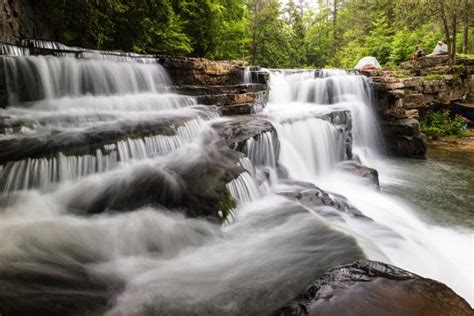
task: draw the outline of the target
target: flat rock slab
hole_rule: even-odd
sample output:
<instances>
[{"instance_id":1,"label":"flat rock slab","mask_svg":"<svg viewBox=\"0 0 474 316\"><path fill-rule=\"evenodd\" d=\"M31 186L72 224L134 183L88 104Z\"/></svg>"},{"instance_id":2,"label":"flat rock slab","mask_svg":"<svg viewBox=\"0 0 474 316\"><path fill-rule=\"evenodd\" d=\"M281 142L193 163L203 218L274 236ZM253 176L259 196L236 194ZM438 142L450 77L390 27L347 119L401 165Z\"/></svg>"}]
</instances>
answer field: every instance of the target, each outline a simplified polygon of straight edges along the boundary
<instances>
[{"instance_id":1,"label":"flat rock slab","mask_svg":"<svg viewBox=\"0 0 474 316\"><path fill-rule=\"evenodd\" d=\"M445 285L439 282L419 276L391 265L379 262L365 260L361 260L348 265L338 267L329 271L295 299L276 311L271 315L335 315L342 316L349 315L353 316L380 315L411 315L424 316L443 315L447 316L451 315L464 316L473 315L473 311L469 304Z\"/></svg>"}]
</instances>

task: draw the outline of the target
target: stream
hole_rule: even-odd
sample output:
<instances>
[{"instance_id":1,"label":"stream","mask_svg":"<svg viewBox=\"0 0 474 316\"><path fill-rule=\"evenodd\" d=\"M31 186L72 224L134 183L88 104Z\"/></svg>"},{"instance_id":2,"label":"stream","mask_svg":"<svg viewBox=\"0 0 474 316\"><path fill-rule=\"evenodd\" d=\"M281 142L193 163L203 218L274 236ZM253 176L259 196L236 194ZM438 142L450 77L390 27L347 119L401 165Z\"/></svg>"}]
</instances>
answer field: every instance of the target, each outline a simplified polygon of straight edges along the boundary
<instances>
[{"instance_id":1,"label":"stream","mask_svg":"<svg viewBox=\"0 0 474 316\"><path fill-rule=\"evenodd\" d=\"M268 314L294 297L330 268L364 258L383 261L444 283L473 304L473 171L466 168L472 161L472 154L447 152L434 148L426 161L387 158L372 107L372 89L369 79L343 70L306 71L270 70L270 93L268 105L258 116L270 121L276 129L247 140L243 152L238 153L222 145L216 125L231 119L221 117L214 107L199 105L194 97L174 94L165 69L151 59L91 57L80 59L69 56L23 56L4 56L8 81L9 105L4 112L8 125L1 134L0 201L0 288L5 290L0 302L15 311L30 312L36 308L49 315L103 313L110 315L224 315L252 315ZM343 168L349 161L379 170L381 190ZM223 202L215 206L213 180L232 178L225 186L235 204L230 210ZM312 200L286 198L292 194L318 197ZM221 215L222 225L216 219L213 213Z\"/></svg>"}]
</instances>

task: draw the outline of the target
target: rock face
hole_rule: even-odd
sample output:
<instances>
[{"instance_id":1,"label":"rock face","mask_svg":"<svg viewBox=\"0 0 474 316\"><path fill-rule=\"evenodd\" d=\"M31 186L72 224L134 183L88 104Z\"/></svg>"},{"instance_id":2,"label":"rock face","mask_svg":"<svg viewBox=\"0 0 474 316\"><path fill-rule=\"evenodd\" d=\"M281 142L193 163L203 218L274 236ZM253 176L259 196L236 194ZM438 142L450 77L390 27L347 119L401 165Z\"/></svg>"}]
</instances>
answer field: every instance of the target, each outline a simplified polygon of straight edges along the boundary
<instances>
[{"instance_id":1,"label":"rock face","mask_svg":"<svg viewBox=\"0 0 474 316\"><path fill-rule=\"evenodd\" d=\"M420 115L424 115L430 108L447 107L454 102L464 99L469 92L469 78L465 72L470 72L470 66L464 65L459 66L457 72L447 74L446 66L439 66L439 63L445 63L444 57L426 58L418 64L411 62L401 65L401 69L407 69L405 75L410 76L405 78L396 78L392 72L387 72L380 76L371 77L375 84L376 100L376 108L381 119L384 134L389 151L397 155L418 158L424 158L426 153L426 142L425 137L421 132L418 120ZM424 76L412 76L423 72ZM436 73L444 70L444 74Z\"/></svg>"},{"instance_id":2,"label":"rock face","mask_svg":"<svg viewBox=\"0 0 474 316\"><path fill-rule=\"evenodd\" d=\"M329 271L295 299L276 311L271 315L338 315L342 316L347 315L355 316L360 315L446 315L467 316L473 314L473 310L467 302L445 285L433 280L421 277L391 265L379 262L362 260L349 265L338 267Z\"/></svg>"},{"instance_id":3,"label":"rock face","mask_svg":"<svg viewBox=\"0 0 474 316\"><path fill-rule=\"evenodd\" d=\"M159 61L167 70L174 83L178 85L202 85L206 86L223 85L232 85L242 83L242 67L245 66L245 62L237 61L212 61L202 58L175 57L165 56L159 56Z\"/></svg>"},{"instance_id":4,"label":"rock face","mask_svg":"<svg viewBox=\"0 0 474 316\"><path fill-rule=\"evenodd\" d=\"M18 44L21 38L52 38L53 34L46 24L38 9L38 1L30 0L4 0L0 5L0 42L5 42L14 44Z\"/></svg>"},{"instance_id":5,"label":"rock face","mask_svg":"<svg viewBox=\"0 0 474 316\"><path fill-rule=\"evenodd\" d=\"M179 58L163 56L159 58L160 63L165 67L172 80L178 87L179 92L192 95L197 96L198 103L217 106L223 115L232 115L251 114L260 112L264 107L266 103L268 95L267 81L264 79L257 80L254 84L250 82L242 84L243 75L245 63L234 61L212 61L201 58Z\"/></svg>"}]
</instances>

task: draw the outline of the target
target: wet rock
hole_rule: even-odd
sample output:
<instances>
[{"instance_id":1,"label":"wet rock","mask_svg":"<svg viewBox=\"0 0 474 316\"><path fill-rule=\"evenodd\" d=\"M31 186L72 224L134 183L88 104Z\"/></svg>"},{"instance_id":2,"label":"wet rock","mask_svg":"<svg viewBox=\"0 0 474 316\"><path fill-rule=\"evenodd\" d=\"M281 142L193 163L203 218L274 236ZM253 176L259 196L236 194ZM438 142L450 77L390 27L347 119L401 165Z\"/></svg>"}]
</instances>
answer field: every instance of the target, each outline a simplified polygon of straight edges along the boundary
<instances>
[{"instance_id":1,"label":"wet rock","mask_svg":"<svg viewBox=\"0 0 474 316\"><path fill-rule=\"evenodd\" d=\"M357 176L363 179L365 183L378 189L380 189L379 182L378 172L376 169L370 168L366 166L361 165L354 161L347 161L340 164L339 167L341 169Z\"/></svg>"},{"instance_id":2,"label":"wet rock","mask_svg":"<svg viewBox=\"0 0 474 316\"><path fill-rule=\"evenodd\" d=\"M245 170L237 163L244 154L228 149L220 148L209 144L198 149L186 149L184 153L177 150L162 158L147 162L140 163L120 173L110 173L103 176L103 182L98 183L92 179L87 178L79 182L74 187L58 193L66 199L68 207L73 213L82 214L95 214L110 211L128 211L147 205L161 205L171 209L180 210L189 217L203 217L215 221L221 221L218 211L226 212L230 209L235 207L235 203L225 185L240 175ZM182 154L194 157L192 160L180 159ZM86 191L88 198L84 199Z\"/></svg>"},{"instance_id":3,"label":"wet rock","mask_svg":"<svg viewBox=\"0 0 474 316\"><path fill-rule=\"evenodd\" d=\"M282 180L279 182L283 185L288 185L288 190L283 189L277 192L277 194L299 202L304 206L324 217L328 217L341 216L337 212L340 212L348 214L352 216L368 219L362 213L349 203L347 199L341 195L327 192L319 188L311 183L294 180Z\"/></svg>"},{"instance_id":4,"label":"wet rock","mask_svg":"<svg viewBox=\"0 0 474 316\"><path fill-rule=\"evenodd\" d=\"M246 153L246 141L251 138L255 138L266 132L272 133L273 137L273 142L276 147L277 152L275 157L278 157L279 151L279 143L276 130L270 121L258 116L236 116L214 124L213 126L217 131L221 139L220 144L226 145L230 148Z\"/></svg>"},{"instance_id":5,"label":"wet rock","mask_svg":"<svg viewBox=\"0 0 474 316\"><path fill-rule=\"evenodd\" d=\"M33 136L22 135L0 139L0 165L8 162L31 158L38 158L54 156L60 152L66 155L78 155L95 154L98 149L106 151L105 147L127 138L134 139L157 135L170 136L175 135L178 127L191 119L196 118L192 116L181 115L176 117L170 116L140 121L103 123L85 129L79 133L75 131L65 131L61 129L50 128L44 133L39 133ZM0 120L0 130L8 128L15 130L25 126L31 126L39 122L19 121L12 121L7 118L4 120ZM47 122L40 123L47 126Z\"/></svg>"},{"instance_id":6,"label":"wet rock","mask_svg":"<svg viewBox=\"0 0 474 316\"><path fill-rule=\"evenodd\" d=\"M382 123L383 131L388 135L400 135L413 136L420 135L421 131L420 128L420 124L418 120L411 118L407 118L399 120L391 121L385 121Z\"/></svg>"},{"instance_id":7,"label":"wet rock","mask_svg":"<svg viewBox=\"0 0 474 316\"><path fill-rule=\"evenodd\" d=\"M472 315L473 311L469 304L445 285L436 281L422 277L388 264L373 261L361 260L351 264L331 269L296 298L276 311L271 315L313 315L349 315L354 316L361 315L424 315L429 316L436 315L457 316Z\"/></svg>"},{"instance_id":8,"label":"wet rock","mask_svg":"<svg viewBox=\"0 0 474 316\"><path fill-rule=\"evenodd\" d=\"M390 153L397 156L416 158L420 158L422 159L426 158L427 144L426 138L424 134L412 136L400 135L387 135L386 138L387 147Z\"/></svg>"}]
</instances>

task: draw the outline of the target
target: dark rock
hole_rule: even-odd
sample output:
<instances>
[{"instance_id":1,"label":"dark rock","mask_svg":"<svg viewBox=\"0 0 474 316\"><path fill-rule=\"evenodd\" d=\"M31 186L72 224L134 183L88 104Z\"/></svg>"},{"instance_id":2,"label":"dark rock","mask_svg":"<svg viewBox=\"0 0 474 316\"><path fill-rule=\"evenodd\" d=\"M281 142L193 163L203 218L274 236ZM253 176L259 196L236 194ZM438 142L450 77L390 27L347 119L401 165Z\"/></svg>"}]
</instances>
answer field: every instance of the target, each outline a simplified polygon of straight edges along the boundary
<instances>
[{"instance_id":1,"label":"dark rock","mask_svg":"<svg viewBox=\"0 0 474 316\"><path fill-rule=\"evenodd\" d=\"M273 143L275 147L275 156L278 161L279 151L279 142L276 130L272 124L267 120L258 116L236 116L217 123L213 125L221 139L220 144L239 151L245 153L247 152L246 145L246 141L251 138L256 138L260 135L266 132L272 133L273 139Z\"/></svg>"},{"instance_id":2,"label":"dark rock","mask_svg":"<svg viewBox=\"0 0 474 316\"><path fill-rule=\"evenodd\" d=\"M436 315L457 316L472 315L473 311L469 304L445 285L436 281L422 277L388 264L373 261L361 260L349 265L341 266L330 270L295 299L276 311L271 315L338 315L342 316L347 315L355 316L360 315L424 315L429 316Z\"/></svg>"},{"instance_id":3,"label":"dark rock","mask_svg":"<svg viewBox=\"0 0 474 316\"><path fill-rule=\"evenodd\" d=\"M383 132L387 135L396 135L415 136L420 135L421 131L420 128L420 124L418 120L411 118L404 119L392 121L382 121Z\"/></svg>"},{"instance_id":4,"label":"dark rock","mask_svg":"<svg viewBox=\"0 0 474 316\"><path fill-rule=\"evenodd\" d=\"M345 161L340 164L339 167L341 169L357 176L365 180L365 182L369 185L375 186L375 188L380 189L379 183L378 170L361 165L354 161Z\"/></svg>"},{"instance_id":5,"label":"dark rock","mask_svg":"<svg viewBox=\"0 0 474 316\"><path fill-rule=\"evenodd\" d=\"M386 135L386 144L390 153L399 156L414 158L426 158L427 145L426 138L424 134L412 136L400 135Z\"/></svg>"},{"instance_id":6,"label":"dark rock","mask_svg":"<svg viewBox=\"0 0 474 316\"><path fill-rule=\"evenodd\" d=\"M176 150L167 155L163 159L140 163L118 174L112 173L104 175L102 184L87 178L80 181L66 192L61 192L61 196L67 196L68 208L73 212L79 214L95 214L110 210L115 211L125 211L138 208L147 205L161 205L171 209L181 209L188 217L204 217L219 223L222 219L218 211L226 212L235 207L235 203L228 190L226 184L239 176L245 170L237 163L244 154L228 149L219 148L213 145L206 145L192 152L182 152ZM192 160L179 159L183 154L192 155ZM84 199L84 193L88 191L88 198Z\"/></svg>"},{"instance_id":7,"label":"dark rock","mask_svg":"<svg viewBox=\"0 0 474 316\"><path fill-rule=\"evenodd\" d=\"M22 38L52 38L53 34L52 30L46 22L45 24L46 19L41 15L40 8L34 0L4 0L0 6L0 42L5 42L15 44L19 44L19 40Z\"/></svg>"},{"instance_id":8,"label":"dark rock","mask_svg":"<svg viewBox=\"0 0 474 316\"><path fill-rule=\"evenodd\" d=\"M360 217L367 219L363 214L348 202L346 198L338 194L329 193L315 186L314 184L295 180L281 180L281 184L288 184L291 190L279 191L277 194L299 202L306 207L325 217L330 217L339 216L340 214L335 213L334 210L351 215L351 216Z\"/></svg>"}]
</instances>

